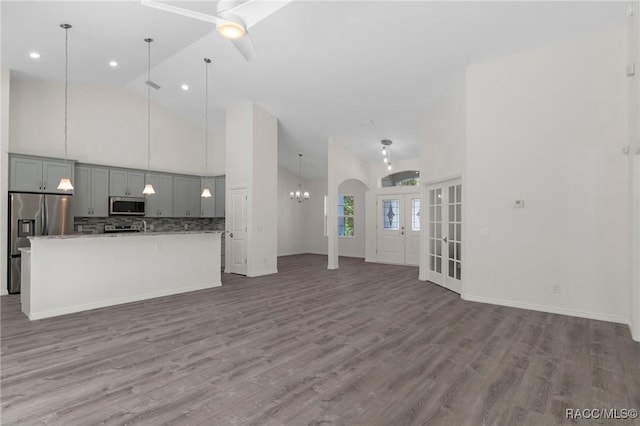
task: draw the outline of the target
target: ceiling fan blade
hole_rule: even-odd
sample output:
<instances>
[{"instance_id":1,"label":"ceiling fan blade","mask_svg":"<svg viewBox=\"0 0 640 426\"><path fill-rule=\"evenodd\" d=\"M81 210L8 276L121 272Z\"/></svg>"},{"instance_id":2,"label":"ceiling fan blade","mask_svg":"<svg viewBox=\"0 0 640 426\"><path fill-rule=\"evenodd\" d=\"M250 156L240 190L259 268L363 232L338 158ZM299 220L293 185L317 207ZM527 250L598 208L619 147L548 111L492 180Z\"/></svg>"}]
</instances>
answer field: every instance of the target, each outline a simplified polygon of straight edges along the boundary
<instances>
[{"instance_id":1,"label":"ceiling fan blade","mask_svg":"<svg viewBox=\"0 0 640 426\"><path fill-rule=\"evenodd\" d=\"M254 46L251 37L247 31L244 36L238 39L231 39L230 41L247 61L250 61L257 58L257 53Z\"/></svg>"},{"instance_id":2,"label":"ceiling fan blade","mask_svg":"<svg viewBox=\"0 0 640 426\"><path fill-rule=\"evenodd\" d=\"M262 20L288 4L291 0L250 0L237 6L228 11L241 18L247 29L250 28Z\"/></svg>"},{"instance_id":3,"label":"ceiling fan blade","mask_svg":"<svg viewBox=\"0 0 640 426\"><path fill-rule=\"evenodd\" d=\"M205 14L198 12L170 5L154 0L141 0L141 5L181 15L188 17L215 24L226 22L224 19L214 16Z\"/></svg>"}]
</instances>

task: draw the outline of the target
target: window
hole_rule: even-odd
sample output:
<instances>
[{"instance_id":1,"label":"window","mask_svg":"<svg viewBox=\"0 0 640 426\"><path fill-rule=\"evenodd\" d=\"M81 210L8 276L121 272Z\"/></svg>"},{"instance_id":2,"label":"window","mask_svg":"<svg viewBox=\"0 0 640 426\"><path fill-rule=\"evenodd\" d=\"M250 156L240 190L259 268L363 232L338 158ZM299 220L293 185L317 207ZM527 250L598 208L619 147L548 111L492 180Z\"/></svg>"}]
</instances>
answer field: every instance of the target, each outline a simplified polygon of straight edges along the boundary
<instances>
[{"instance_id":1,"label":"window","mask_svg":"<svg viewBox=\"0 0 640 426\"><path fill-rule=\"evenodd\" d=\"M408 171L404 171L391 174L381 179L381 187L413 186L419 186L420 178L419 171L413 170Z\"/></svg>"},{"instance_id":2,"label":"window","mask_svg":"<svg viewBox=\"0 0 640 426\"><path fill-rule=\"evenodd\" d=\"M383 200L382 208L383 210L383 229L388 230L400 230L399 221L399 199L390 199L388 200Z\"/></svg>"},{"instance_id":3,"label":"window","mask_svg":"<svg viewBox=\"0 0 640 426\"><path fill-rule=\"evenodd\" d=\"M420 198L412 198L411 201L411 216L412 220L411 221L412 231L419 231L420 229Z\"/></svg>"},{"instance_id":4,"label":"window","mask_svg":"<svg viewBox=\"0 0 640 426\"><path fill-rule=\"evenodd\" d=\"M338 200L338 237L354 237L354 195L339 195Z\"/></svg>"}]
</instances>

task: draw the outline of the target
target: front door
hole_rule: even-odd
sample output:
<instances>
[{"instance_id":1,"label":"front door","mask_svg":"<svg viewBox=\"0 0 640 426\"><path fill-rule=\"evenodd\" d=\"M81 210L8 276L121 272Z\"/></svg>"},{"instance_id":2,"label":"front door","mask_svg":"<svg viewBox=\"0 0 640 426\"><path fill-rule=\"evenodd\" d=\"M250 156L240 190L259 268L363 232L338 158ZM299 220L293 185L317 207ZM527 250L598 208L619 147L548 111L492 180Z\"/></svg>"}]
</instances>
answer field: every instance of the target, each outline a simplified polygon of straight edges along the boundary
<instances>
[{"instance_id":1,"label":"front door","mask_svg":"<svg viewBox=\"0 0 640 426\"><path fill-rule=\"evenodd\" d=\"M462 266L462 187L460 179L427 186L428 216L427 220L428 226L428 280L461 294Z\"/></svg>"},{"instance_id":2,"label":"front door","mask_svg":"<svg viewBox=\"0 0 640 426\"><path fill-rule=\"evenodd\" d=\"M246 275L247 271L247 192L246 188L230 189L230 200L231 202L229 232L229 263L230 267L228 272L237 274Z\"/></svg>"},{"instance_id":3,"label":"front door","mask_svg":"<svg viewBox=\"0 0 640 426\"><path fill-rule=\"evenodd\" d=\"M383 263L401 264L417 266L419 261L420 201L420 194L399 194L397 195L384 195L378 196L377 209L377 261Z\"/></svg>"}]
</instances>

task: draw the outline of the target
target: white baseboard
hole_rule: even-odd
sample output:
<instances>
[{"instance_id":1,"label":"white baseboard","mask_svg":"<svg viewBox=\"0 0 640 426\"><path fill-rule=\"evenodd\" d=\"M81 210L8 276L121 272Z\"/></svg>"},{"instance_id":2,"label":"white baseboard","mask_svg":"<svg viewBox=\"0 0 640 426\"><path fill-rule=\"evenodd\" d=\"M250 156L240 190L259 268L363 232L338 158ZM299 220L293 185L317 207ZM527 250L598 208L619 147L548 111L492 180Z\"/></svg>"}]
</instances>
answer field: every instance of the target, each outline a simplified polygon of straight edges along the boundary
<instances>
[{"instance_id":1,"label":"white baseboard","mask_svg":"<svg viewBox=\"0 0 640 426\"><path fill-rule=\"evenodd\" d=\"M607 314L561 307L535 304L504 299L499 299L467 294L461 294L462 300L484 303L530 310L570 316L610 322L625 324L629 324L629 319L618 315Z\"/></svg>"},{"instance_id":2,"label":"white baseboard","mask_svg":"<svg viewBox=\"0 0 640 426\"><path fill-rule=\"evenodd\" d=\"M218 287L223 284L219 281L216 283L211 283L162 291L129 296L84 304L37 312L26 313L30 320L36 320L63 315L112 306L161 297L201 290Z\"/></svg>"}]
</instances>

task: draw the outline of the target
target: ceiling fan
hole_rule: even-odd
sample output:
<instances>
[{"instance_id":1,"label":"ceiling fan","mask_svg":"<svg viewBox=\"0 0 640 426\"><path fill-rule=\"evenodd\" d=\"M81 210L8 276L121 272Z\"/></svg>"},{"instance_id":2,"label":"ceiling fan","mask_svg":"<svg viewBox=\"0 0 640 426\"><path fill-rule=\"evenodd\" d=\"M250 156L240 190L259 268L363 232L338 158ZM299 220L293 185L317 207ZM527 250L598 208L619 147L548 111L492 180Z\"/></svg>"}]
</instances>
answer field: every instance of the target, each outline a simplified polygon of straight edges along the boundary
<instances>
[{"instance_id":1,"label":"ceiling fan","mask_svg":"<svg viewBox=\"0 0 640 426\"><path fill-rule=\"evenodd\" d=\"M254 25L288 4L292 0L218 0L217 5L217 15L209 15L199 12L167 4L157 0L141 0L142 5L212 23L216 25L216 29L223 37L228 38L247 61L257 58L257 54L247 30Z\"/></svg>"}]
</instances>

